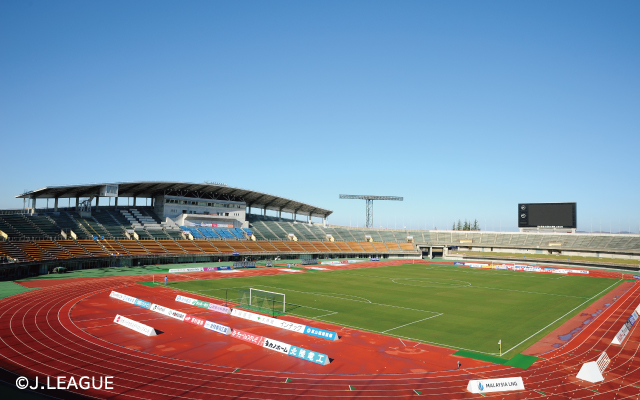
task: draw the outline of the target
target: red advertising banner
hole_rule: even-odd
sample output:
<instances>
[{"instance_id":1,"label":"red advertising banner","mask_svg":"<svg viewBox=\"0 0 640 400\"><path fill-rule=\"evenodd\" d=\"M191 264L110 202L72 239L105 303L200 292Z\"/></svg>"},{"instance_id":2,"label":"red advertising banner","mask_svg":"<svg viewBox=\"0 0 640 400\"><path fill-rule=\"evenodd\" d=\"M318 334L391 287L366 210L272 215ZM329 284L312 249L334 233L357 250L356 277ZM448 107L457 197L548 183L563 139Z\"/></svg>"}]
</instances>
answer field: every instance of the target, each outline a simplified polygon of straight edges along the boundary
<instances>
[{"instance_id":1,"label":"red advertising banner","mask_svg":"<svg viewBox=\"0 0 640 400\"><path fill-rule=\"evenodd\" d=\"M184 319L184 322L186 322L202 327L204 327L206 320L199 318L189 314L187 314Z\"/></svg>"},{"instance_id":2,"label":"red advertising banner","mask_svg":"<svg viewBox=\"0 0 640 400\"><path fill-rule=\"evenodd\" d=\"M232 333L231 332L231 337L232 337L248 342L255 344L259 346L263 346L265 338L261 336L255 335L251 333L246 332L234 329Z\"/></svg>"}]
</instances>

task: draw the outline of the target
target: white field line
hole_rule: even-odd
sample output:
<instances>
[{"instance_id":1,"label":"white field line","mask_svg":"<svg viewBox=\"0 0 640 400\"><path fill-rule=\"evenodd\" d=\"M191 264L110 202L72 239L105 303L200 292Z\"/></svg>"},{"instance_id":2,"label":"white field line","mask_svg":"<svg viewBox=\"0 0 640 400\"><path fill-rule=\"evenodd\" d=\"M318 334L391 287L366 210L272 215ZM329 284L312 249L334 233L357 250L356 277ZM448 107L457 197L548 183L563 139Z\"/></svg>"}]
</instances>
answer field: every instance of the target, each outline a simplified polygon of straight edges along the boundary
<instances>
[{"instance_id":1,"label":"white field line","mask_svg":"<svg viewBox=\"0 0 640 400\"><path fill-rule=\"evenodd\" d=\"M465 268L460 265L458 269L445 267L425 267L425 269L430 270L438 270L453 271L459 273L476 274L480 274L484 273L474 269L469 268ZM552 274L544 273L529 273L523 276L531 278L537 278L551 280L555 280L564 278L570 275L562 275L557 277ZM524 271L517 271L495 270L490 270L495 274L499 274L505 276L521 276L519 275L514 275L511 273L522 272ZM484 269L484 271L490 271L488 269Z\"/></svg>"},{"instance_id":2,"label":"white field line","mask_svg":"<svg viewBox=\"0 0 640 400\"><path fill-rule=\"evenodd\" d=\"M442 288L478 288L492 290L497 290L517 292L533 294L545 295L563 297L581 298L586 299L586 297L578 296L567 295L547 293L525 291L512 289L496 288L476 286L464 281L458 281L468 283L470 284L467 286L453 286L449 287L445 286L436 286ZM416 280L423 280L427 281L431 278L401 278L385 277L368 275L354 274L347 274L350 275L355 275L367 277L371 276L377 278L390 280L395 284L418 287L423 287L422 285L409 285L401 283L396 282L395 279ZM430 286L423 286L428 287Z\"/></svg>"},{"instance_id":3,"label":"white field line","mask_svg":"<svg viewBox=\"0 0 640 400\"><path fill-rule=\"evenodd\" d=\"M318 317L311 317L298 314L291 312L289 312L286 314L298 316L302 318L311 319L338 314L339 312L332 311L325 309L307 306L302 306L306 308L323 311L326 311L327 313L319 315ZM200 293L199 291L194 291L178 289L172 288L175 290L179 290L195 294L220 300L225 300L225 299L213 295ZM228 288L216 289L206 289L202 291L215 290L220 290L238 288L245 288L245 286L241 286L239 287ZM257 286L267 287L269 286L258 285L254 285ZM287 303L290 304L295 304L293 303ZM234 302L236 301L231 301Z\"/></svg>"},{"instance_id":4,"label":"white field line","mask_svg":"<svg viewBox=\"0 0 640 400\"><path fill-rule=\"evenodd\" d=\"M335 298L343 300L347 300L357 302L366 303L363 301L355 300L347 298L332 296L314 292L309 292L299 291L291 289L285 289L277 287L262 285L255 285L257 286L275 288L281 290L285 290L298 293L309 294L327 297ZM371 302L367 300L368 305L369 304L383 306L408 310L422 312L435 314L442 315L442 313L432 311L409 308L405 307L386 304L378 303Z\"/></svg>"},{"instance_id":5,"label":"white field line","mask_svg":"<svg viewBox=\"0 0 640 400\"><path fill-rule=\"evenodd\" d=\"M601 295L604 292L609 290L613 286L622 281L622 279L618 279L617 281L605 289L591 297L586 300L582 303L563 315L530 336L503 353L503 354L507 353L528 340L542 331L551 325L555 323L566 316L582 306L597 296ZM498 354L497 352L492 354Z\"/></svg>"},{"instance_id":6,"label":"white field line","mask_svg":"<svg viewBox=\"0 0 640 400\"><path fill-rule=\"evenodd\" d=\"M587 297L581 296L566 295L547 293L537 292L525 291L512 289L496 288L486 287L474 286L470 286L473 288L478 288L492 290L508 291L513 292L527 293L531 294L544 295L550 296L567 297L583 299L587 299Z\"/></svg>"},{"instance_id":7,"label":"white field line","mask_svg":"<svg viewBox=\"0 0 640 400\"><path fill-rule=\"evenodd\" d=\"M441 313L440 314L429 317L412 322L406 324L390 329L383 331L383 333L384 333L397 329L419 322L433 318L434 318L444 314Z\"/></svg>"}]
</instances>

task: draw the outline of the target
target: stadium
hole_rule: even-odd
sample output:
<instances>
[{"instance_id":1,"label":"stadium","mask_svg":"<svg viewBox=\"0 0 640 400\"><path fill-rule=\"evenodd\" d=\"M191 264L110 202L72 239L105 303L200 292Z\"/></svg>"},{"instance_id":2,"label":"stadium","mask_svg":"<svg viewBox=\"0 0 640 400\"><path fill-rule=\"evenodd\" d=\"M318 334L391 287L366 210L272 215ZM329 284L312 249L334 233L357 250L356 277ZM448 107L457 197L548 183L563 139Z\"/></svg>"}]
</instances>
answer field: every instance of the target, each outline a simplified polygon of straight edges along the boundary
<instances>
[{"instance_id":1,"label":"stadium","mask_svg":"<svg viewBox=\"0 0 640 400\"><path fill-rule=\"evenodd\" d=\"M640 300L640 236L636 234L577 233L575 203L518 204L517 215L520 232L390 229L333 225L327 221L333 210L276 195L214 183L154 182L110 182L98 184L51 186L18 194L24 208L0 210L0 277L1 291L0 371L7 395L46 398L198 399L203 398L433 398L454 399L492 397L503 399L638 398L640 391L640 364L636 359L639 334L635 326Z\"/></svg>"}]
</instances>

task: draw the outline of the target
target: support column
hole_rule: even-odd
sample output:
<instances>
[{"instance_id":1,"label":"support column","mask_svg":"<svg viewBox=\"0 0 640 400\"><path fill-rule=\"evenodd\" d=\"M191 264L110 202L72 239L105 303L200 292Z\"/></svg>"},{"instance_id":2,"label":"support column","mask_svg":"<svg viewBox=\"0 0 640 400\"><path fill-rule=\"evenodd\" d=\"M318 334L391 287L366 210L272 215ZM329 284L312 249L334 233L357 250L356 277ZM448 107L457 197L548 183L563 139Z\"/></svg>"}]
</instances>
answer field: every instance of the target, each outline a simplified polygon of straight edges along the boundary
<instances>
[{"instance_id":1,"label":"support column","mask_svg":"<svg viewBox=\"0 0 640 400\"><path fill-rule=\"evenodd\" d=\"M54 203L54 212L57 212L58 210L58 199L56 196Z\"/></svg>"},{"instance_id":2,"label":"support column","mask_svg":"<svg viewBox=\"0 0 640 400\"><path fill-rule=\"evenodd\" d=\"M114 204L116 208L118 205L118 197L115 197Z\"/></svg>"},{"instance_id":3,"label":"support column","mask_svg":"<svg viewBox=\"0 0 640 400\"><path fill-rule=\"evenodd\" d=\"M76 211L79 207L79 196L76 196L76 203L75 205Z\"/></svg>"},{"instance_id":4,"label":"support column","mask_svg":"<svg viewBox=\"0 0 640 400\"><path fill-rule=\"evenodd\" d=\"M296 221L297 219L297 212L294 211L293 216L293 220Z\"/></svg>"},{"instance_id":5,"label":"support column","mask_svg":"<svg viewBox=\"0 0 640 400\"><path fill-rule=\"evenodd\" d=\"M36 207L36 198L34 195L32 198L32 209L31 213L32 215L35 211Z\"/></svg>"},{"instance_id":6,"label":"support column","mask_svg":"<svg viewBox=\"0 0 640 400\"><path fill-rule=\"evenodd\" d=\"M96 209L99 205L99 196L96 196Z\"/></svg>"},{"instance_id":7,"label":"support column","mask_svg":"<svg viewBox=\"0 0 640 400\"><path fill-rule=\"evenodd\" d=\"M248 210L247 214L251 214L251 205L248 206Z\"/></svg>"},{"instance_id":8,"label":"support column","mask_svg":"<svg viewBox=\"0 0 640 400\"><path fill-rule=\"evenodd\" d=\"M325 216L323 219L323 225L326 229L327 222L327 218Z\"/></svg>"},{"instance_id":9,"label":"support column","mask_svg":"<svg viewBox=\"0 0 640 400\"><path fill-rule=\"evenodd\" d=\"M278 212L278 218L281 219L281 217L282 209L279 209Z\"/></svg>"},{"instance_id":10,"label":"support column","mask_svg":"<svg viewBox=\"0 0 640 400\"><path fill-rule=\"evenodd\" d=\"M136 206L136 201L137 199L134 195L133 200L133 206Z\"/></svg>"},{"instance_id":11,"label":"support column","mask_svg":"<svg viewBox=\"0 0 640 400\"><path fill-rule=\"evenodd\" d=\"M310 224L311 224L311 217L310 213L307 217L307 223Z\"/></svg>"},{"instance_id":12,"label":"support column","mask_svg":"<svg viewBox=\"0 0 640 400\"><path fill-rule=\"evenodd\" d=\"M266 216L267 207L265 206L263 209L263 216Z\"/></svg>"}]
</instances>

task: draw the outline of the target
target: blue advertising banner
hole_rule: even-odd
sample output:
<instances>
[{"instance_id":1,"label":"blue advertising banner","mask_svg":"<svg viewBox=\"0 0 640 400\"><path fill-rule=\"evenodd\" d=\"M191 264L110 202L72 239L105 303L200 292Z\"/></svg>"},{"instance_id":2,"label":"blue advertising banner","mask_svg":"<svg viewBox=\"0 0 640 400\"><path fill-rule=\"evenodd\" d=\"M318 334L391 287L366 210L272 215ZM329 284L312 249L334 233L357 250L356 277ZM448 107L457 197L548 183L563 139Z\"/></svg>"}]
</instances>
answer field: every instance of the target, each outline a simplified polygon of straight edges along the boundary
<instances>
[{"instance_id":1,"label":"blue advertising banner","mask_svg":"<svg viewBox=\"0 0 640 400\"><path fill-rule=\"evenodd\" d=\"M204 325L204 328L220 333L227 335L231 334L231 328L230 328L226 326L215 323L210 321L206 321Z\"/></svg>"},{"instance_id":2,"label":"blue advertising banner","mask_svg":"<svg viewBox=\"0 0 640 400\"><path fill-rule=\"evenodd\" d=\"M322 338L330 340L337 340L338 336L336 332L333 332L309 326L307 326L304 331L305 334Z\"/></svg>"},{"instance_id":3,"label":"blue advertising banner","mask_svg":"<svg viewBox=\"0 0 640 400\"><path fill-rule=\"evenodd\" d=\"M377 257L374 257L370 258L370 261L379 261L381 260Z\"/></svg>"},{"instance_id":4,"label":"blue advertising banner","mask_svg":"<svg viewBox=\"0 0 640 400\"><path fill-rule=\"evenodd\" d=\"M329 358L324 354L318 353L291 345L290 349L288 354L295 357L323 365L327 365L329 362Z\"/></svg>"},{"instance_id":5,"label":"blue advertising banner","mask_svg":"<svg viewBox=\"0 0 640 400\"><path fill-rule=\"evenodd\" d=\"M465 265L465 263L463 262L454 262L453 265Z\"/></svg>"},{"instance_id":6,"label":"blue advertising banner","mask_svg":"<svg viewBox=\"0 0 640 400\"><path fill-rule=\"evenodd\" d=\"M143 300L137 299L136 298L134 304L141 307L148 309L150 308L151 304L152 303Z\"/></svg>"},{"instance_id":7,"label":"blue advertising banner","mask_svg":"<svg viewBox=\"0 0 640 400\"><path fill-rule=\"evenodd\" d=\"M633 275L633 279L640 279L640 276L638 275Z\"/></svg>"}]
</instances>

